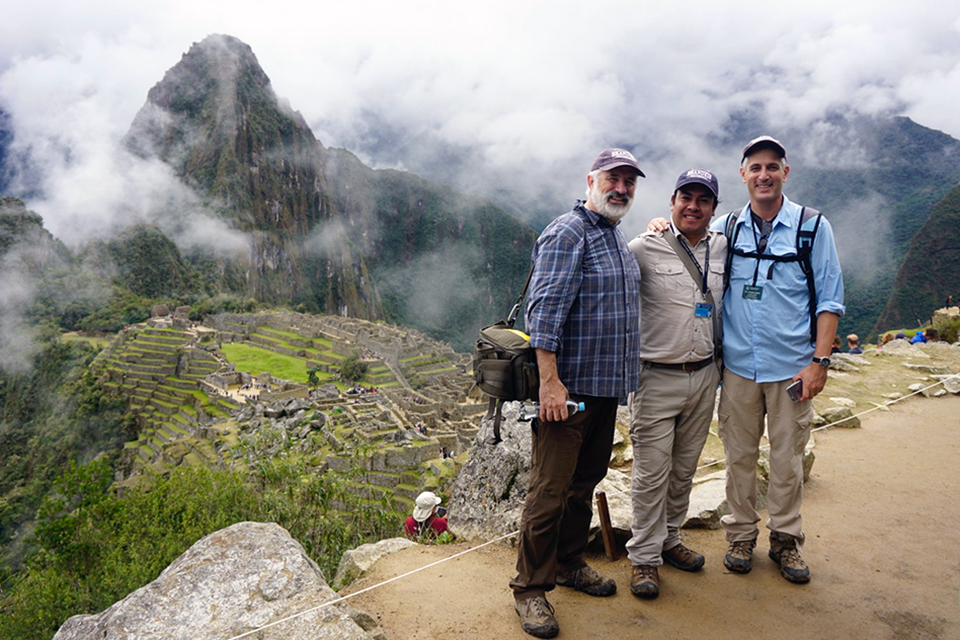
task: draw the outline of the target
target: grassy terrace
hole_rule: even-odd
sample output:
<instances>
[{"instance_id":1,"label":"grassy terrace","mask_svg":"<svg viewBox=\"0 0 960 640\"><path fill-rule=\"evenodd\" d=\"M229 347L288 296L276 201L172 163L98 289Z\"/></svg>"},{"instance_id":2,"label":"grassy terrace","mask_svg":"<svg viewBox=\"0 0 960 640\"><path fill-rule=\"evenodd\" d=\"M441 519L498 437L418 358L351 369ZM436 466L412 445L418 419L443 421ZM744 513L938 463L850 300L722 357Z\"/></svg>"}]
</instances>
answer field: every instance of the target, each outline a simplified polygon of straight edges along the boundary
<instances>
[{"instance_id":1,"label":"grassy terrace","mask_svg":"<svg viewBox=\"0 0 960 640\"><path fill-rule=\"evenodd\" d=\"M224 355L230 362L235 363L238 369L257 375L264 372L268 372L273 376L283 379L306 384L308 380L306 368L306 363L304 359L277 353L261 347L239 343L224 343L221 348Z\"/></svg>"},{"instance_id":2,"label":"grassy terrace","mask_svg":"<svg viewBox=\"0 0 960 640\"><path fill-rule=\"evenodd\" d=\"M61 339L65 342L76 342L80 341L89 343L94 346L100 349L106 348L111 343L113 336L103 337L84 336L76 332L68 332L61 335Z\"/></svg>"},{"instance_id":3,"label":"grassy terrace","mask_svg":"<svg viewBox=\"0 0 960 640\"><path fill-rule=\"evenodd\" d=\"M333 345L329 339L316 337L307 337L295 332L286 331L266 326L262 326L257 329L258 333L270 338L280 338L286 340L309 341L319 346L319 352L332 351Z\"/></svg>"}]
</instances>

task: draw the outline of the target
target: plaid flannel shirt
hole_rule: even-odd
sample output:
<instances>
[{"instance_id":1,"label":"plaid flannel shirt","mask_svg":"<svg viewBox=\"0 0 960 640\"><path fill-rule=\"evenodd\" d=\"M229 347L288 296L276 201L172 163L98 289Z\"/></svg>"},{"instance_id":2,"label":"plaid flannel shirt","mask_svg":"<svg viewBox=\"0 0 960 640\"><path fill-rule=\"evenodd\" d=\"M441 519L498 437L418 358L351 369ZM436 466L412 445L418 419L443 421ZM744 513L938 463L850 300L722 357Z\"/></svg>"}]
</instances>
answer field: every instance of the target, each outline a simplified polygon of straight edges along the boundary
<instances>
[{"instance_id":1,"label":"plaid flannel shirt","mask_svg":"<svg viewBox=\"0 0 960 640\"><path fill-rule=\"evenodd\" d=\"M551 222L537 240L532 255L534 270L530 285L525 324L533 347L556 353L559 378L571 394L623 398L639 386L640 366L638 310L640 271L618 224L611 224L602 216L584 207L579 200L573 210Z\"/></svg>"}]
</instances>

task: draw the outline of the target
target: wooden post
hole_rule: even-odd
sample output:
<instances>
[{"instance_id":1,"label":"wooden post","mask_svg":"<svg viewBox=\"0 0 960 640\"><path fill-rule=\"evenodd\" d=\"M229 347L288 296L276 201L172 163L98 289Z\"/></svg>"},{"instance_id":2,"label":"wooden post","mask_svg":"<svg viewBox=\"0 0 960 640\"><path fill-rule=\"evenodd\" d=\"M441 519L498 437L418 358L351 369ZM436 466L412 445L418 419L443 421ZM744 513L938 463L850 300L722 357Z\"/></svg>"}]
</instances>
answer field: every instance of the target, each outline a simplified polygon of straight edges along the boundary
<instances>
[{"instance_id":1,"label":"wooden post","mask_svg":"<svg viewBox=\"0 0 960 640\"><path fill-rule=\"evenodd\" d=\"M609 513L606 496L604 491L600 490L596 492L597 506L602 538L605 550L608 557L611 561L617 560L618 554Z\"/></svg>"}]
</instances>

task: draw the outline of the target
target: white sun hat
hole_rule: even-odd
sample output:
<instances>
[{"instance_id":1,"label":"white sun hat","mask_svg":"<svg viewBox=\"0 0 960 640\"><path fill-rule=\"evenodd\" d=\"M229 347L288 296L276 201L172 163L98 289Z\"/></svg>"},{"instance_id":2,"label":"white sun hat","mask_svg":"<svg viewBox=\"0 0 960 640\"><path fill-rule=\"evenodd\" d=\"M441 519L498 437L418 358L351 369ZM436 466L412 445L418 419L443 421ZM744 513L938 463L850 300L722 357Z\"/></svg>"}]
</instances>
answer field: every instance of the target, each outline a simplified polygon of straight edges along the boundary
<instances>
[{"instance_id":1,"label":"white sun hat","mask_svg":"<svg viewBox=\"0 0 960 640\"><path fill-rule=\"evenodd\" d=\"M420 494L416 500L416 505L413 512L413 518L418 522L425 522L433 512L434 507L441 503L441 499L431 492L427 491Z\"/></svg>"}]
</instances>

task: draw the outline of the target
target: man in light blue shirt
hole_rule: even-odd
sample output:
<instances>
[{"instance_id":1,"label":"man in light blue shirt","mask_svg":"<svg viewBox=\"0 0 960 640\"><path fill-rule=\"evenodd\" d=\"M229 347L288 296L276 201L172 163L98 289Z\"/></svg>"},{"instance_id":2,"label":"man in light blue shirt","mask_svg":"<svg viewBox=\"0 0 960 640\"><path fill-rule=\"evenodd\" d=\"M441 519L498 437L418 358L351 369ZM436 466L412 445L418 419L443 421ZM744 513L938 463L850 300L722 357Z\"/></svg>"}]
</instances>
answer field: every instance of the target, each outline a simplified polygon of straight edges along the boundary
<instances>
[{"instance_id":1,"label":"man in light blue shirt","mask_svg":"<svg viewBox=\"0 0 960 640\"><path fill-rule=\"evenodd\" d=\"M744 208L715 220L711 228L730 231L729 283L724 297L723 340L725 370L718 411L719 433L726 451L727 465L726 494L731 513L721 519L730 545L723 564L732 572L747 573L752 569L752 553L759 535L756 490L756 466L766 417L770 451L768 502L771 559L779 564L782 576L793 583L807 583L811 575L800 554L804 536L800 514L803 478L803 455L813 416L812 398L824 388L832 343L840 316L844 313L842 276L831 226L825 217L811 218L812 244L811 256L813 295L800 261L796 260L804 208L788 200L781 191L789 173L784 145L767 135L749 142L744 149L740 172L751 199Z\"/></svg>"}]
</instances>

